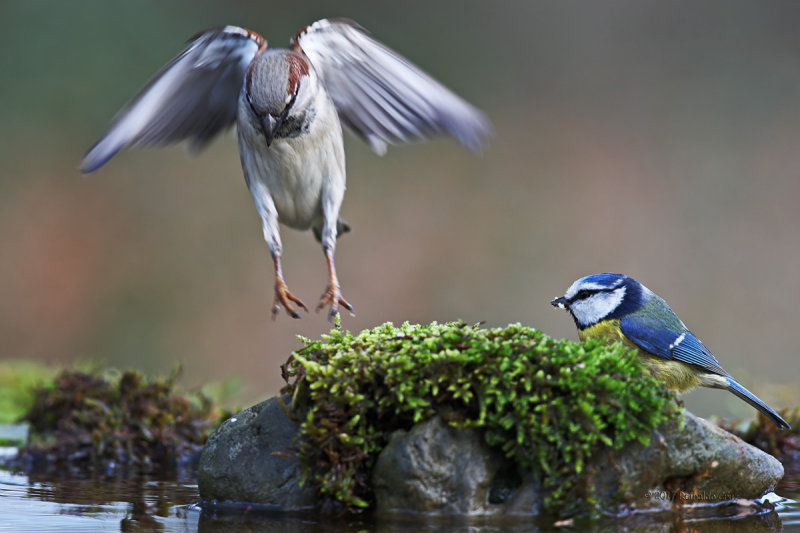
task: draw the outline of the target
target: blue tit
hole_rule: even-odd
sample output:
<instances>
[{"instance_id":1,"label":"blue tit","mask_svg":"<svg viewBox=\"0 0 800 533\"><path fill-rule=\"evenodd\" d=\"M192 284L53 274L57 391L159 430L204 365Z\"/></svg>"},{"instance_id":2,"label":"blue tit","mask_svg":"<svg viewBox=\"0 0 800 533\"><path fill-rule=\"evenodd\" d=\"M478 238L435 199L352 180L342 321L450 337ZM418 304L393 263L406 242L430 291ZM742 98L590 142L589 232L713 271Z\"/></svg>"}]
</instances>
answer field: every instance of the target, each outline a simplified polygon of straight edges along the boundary
<instances>
[{"instance_id":1,"label":"blue tit","mask_svg":"<svg viewBox=\"0 0 800 533\"><path fill-rule=\"evenodd\" d=\"M611 342L619 342L636 349L651 375L670 389L683 392L698 386L728 390L767 416L779 427L789 428L788 423L757 397L737 382L719 363L711 353L685 326L663 299L637 281L622 274L600 273L578 279L569 287L564 296L554 299L550 304L569 311L575 321L581 340L605 339Z\"/></svg>"}]
</instances>

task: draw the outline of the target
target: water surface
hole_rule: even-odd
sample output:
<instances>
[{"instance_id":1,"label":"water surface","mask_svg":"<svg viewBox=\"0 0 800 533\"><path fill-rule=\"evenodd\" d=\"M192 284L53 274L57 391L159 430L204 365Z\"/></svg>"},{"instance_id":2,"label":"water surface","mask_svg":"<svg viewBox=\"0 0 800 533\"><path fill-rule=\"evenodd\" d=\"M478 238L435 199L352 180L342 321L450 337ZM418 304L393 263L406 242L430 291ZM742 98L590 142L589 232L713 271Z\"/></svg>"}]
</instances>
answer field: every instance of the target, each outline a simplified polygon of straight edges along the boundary
<instances>
[{"instance_id":1,"label":"water surface","mask_svg":"<svg viewBox=\"0 0 800 533\"><path fill-rule=\"evenodd\" d=\"M545 527L518 519L458 521L421 521L406 517L387 519L340 519L311 516L279 516L243 510L232 514L219 514L201 509L194 471L174 472L158 476L129 475L23 474L0 469L0 532L81 532L104 531L139 532L188 532L257 531L283 533L311 531L341 533L353 531L400 532L429 531L459 531L482 532L517 531L586 531L582 524L559 528ZM792 499L772 496L774 510L731 506L721 509L705 509L681 515L634 516L592 525L593 531L669 531L673 530L746 532L769 531L800 532L800 495L798 479L789 477L778 488L779 493ZM12 455L17 451L13 448L0 448L0 458Z\"/></svg>"}]
</instances>

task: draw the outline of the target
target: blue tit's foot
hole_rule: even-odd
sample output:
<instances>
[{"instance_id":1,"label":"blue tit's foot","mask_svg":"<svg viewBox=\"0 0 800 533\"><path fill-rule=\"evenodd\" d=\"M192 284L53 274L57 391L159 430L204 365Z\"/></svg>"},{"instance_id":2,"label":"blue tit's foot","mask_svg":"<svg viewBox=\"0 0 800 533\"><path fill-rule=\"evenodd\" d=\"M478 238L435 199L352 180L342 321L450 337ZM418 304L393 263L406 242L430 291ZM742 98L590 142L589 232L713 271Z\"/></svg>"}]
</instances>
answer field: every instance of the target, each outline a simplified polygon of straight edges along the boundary
<instances>
[{"instance_id":1,"label":"blue tit's foot","mask_svg":"<svg viewBox=\"0 0 800 533\"><path fill-rule=\"evenodd\" d=\"M275 291L275 297L272 309L273 321L279 312L282 306L292 318L299 319L300 316L292 305L293 302L307 312L309 312L305 304L291 293L285 283L282 277L276 276Z\"/></svg>"}]
</instances>

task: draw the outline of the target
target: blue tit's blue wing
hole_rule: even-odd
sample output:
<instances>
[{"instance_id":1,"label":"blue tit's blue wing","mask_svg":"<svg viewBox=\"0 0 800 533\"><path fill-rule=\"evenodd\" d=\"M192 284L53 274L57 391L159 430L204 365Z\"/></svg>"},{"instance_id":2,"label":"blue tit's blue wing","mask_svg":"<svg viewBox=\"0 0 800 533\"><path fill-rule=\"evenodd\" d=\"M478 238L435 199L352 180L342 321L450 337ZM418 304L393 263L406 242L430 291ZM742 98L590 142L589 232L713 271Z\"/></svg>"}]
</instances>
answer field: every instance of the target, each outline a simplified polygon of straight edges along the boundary
<instances>
[{"instance_id":1,"label":"blue tit's blue wing","mask_svg":"<svg viewBox=\"0 0 800 533\"><path fill-rule=\"evenodd\" d=\"M677 331L673 328L660 317L632 314L620 320L620 328L623 334L635 345L646 352L668 360L673 360L696 366L715 374L726 376L728 375L708 349L690 332L682 327Z\"/></svg>"},{"instance_id":2,"label":"blue tit's blue wing","mask_svg":"<svg viewBox=\"0 0 800 533\"><path fill-rule=\"evenodd\" d=\"M724 376L728 376L728 374L711 353L692 333L687 330L683 339L676 339L676 343L672 349L672 355L673 359L698 366L716 374Z\"/></svg>"}]
</instances>

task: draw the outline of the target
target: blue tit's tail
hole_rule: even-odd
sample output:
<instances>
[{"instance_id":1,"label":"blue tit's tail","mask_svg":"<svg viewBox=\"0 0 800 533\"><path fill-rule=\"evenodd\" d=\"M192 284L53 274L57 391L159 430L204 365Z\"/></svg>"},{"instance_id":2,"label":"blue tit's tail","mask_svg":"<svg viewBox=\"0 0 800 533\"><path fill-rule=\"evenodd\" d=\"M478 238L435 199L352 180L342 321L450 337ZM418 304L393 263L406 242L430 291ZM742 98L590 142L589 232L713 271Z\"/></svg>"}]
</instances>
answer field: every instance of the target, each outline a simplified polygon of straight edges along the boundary
<instances>
[{"instance_id":1,"label":"blue tit's tail","mask_svg":"<svg viewBox=\"0 0 800 533\"><path fill-rule=\"evenodd\" d=\"M728 384L727 390L728 390L761 412L768 417L779 427L790 428L788 423L772 409L757 397L733 379L734 378L729 377L727 378Z\"/></svg>"}]
</instances>

